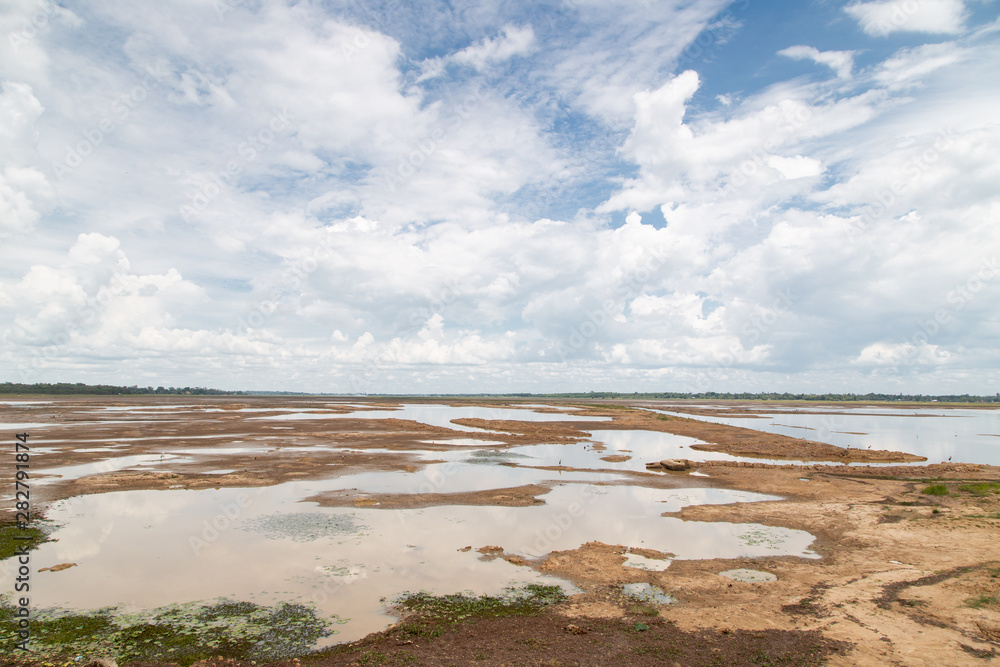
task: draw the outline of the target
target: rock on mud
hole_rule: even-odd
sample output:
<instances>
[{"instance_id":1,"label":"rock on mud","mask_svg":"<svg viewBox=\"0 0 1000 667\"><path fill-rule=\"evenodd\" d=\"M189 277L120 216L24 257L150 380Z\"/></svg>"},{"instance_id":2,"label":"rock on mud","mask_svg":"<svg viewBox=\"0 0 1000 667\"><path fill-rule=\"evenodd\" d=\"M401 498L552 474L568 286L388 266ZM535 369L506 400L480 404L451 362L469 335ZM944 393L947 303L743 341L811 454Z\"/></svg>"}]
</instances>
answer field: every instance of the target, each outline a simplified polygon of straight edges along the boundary
<instances>
[{"instance_id":1,"label":"rock on mud","mask_svg":"<svg viewBox=\"0 0 1000 667\"><path fill-rule=\"evenodd\" d=\"M693 467L691 462L687 459L667 459L656 462L648 463L646 465L646 469L658 470L681 471L688 470Z\"/></svg>"}]
</instances>

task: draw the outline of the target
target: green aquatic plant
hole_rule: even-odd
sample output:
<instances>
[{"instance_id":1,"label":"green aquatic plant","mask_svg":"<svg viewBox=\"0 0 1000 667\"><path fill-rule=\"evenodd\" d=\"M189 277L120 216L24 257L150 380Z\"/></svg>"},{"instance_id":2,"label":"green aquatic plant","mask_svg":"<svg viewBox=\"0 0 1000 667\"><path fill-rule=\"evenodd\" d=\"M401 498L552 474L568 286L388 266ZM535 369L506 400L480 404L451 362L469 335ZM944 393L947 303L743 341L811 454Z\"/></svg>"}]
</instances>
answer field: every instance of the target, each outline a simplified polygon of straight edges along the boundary
<instances>
[{"instance_id":1,"label":"green aquatic plant","mask_svg":"<svg viewBox=\"0 0 1000 667\"><path fill-rule=\"evenodd\" d=\"M42 528L32 525L22 529L17 523L0 523L0 561L10 558L20 553L22 549L32 550L47 540L47 534Z\"/></svg>"},{"instance_id":2,"label":"green aquatic plant","mask_svg":"<svg viewBox=\"0 0 1000 667\"><path fill-rule=\"evenodd\" d=\"M394 604L399 609L413 614L421 618L452 623L471 618L496 618L514 616L530 616L539 614L544 607L564 601L567 594L558 586L549 586L537 584L528 584L519 588L508 588L502 594L494 596L487 595L475 596L462 593L437 596L425 592L405 593L396 600Z\"/></svg>"},{"instance_id":3,"label":"green aquatic plant","mask_svg":"<svg viewBox=\"0 0 1000 667\"><path fill-rule=\"evenodd\" d=\"M82 612L51 609L33 609L31 627L32 659L36 661L73 661L78 656L102 656L112 658L119 662L150 661L169 661L185 666L214 655L241 660L280 660L308 652L318 639L334 633L312 608L298 604L281 603L268 607L249 602L222 599L208 603L186 603L139 611L124 611L114 607ZM7 625L15 619L15 608L9 599L1 598L0 603L0 625Z\"/></svg>"}]
</instances>

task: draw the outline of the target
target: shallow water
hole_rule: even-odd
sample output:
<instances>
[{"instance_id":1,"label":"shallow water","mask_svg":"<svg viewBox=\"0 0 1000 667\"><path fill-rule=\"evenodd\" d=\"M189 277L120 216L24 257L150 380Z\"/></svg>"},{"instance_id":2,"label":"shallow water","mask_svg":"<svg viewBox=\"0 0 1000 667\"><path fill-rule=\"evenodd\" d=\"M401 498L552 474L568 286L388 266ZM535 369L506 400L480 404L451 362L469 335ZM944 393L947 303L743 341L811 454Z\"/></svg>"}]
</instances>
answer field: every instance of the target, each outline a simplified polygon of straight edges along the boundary
<instances>
[{"instance_id":1,"label":"shallow water","mask_svg":"<svg viewBox=\"0 0 1000 667\"><path fill-rule=\"evenodd\" d=\"M365 410L341 414L324 415L320 414L294 413L256 418L258 419L287 420L343 418L368 419L397 419L412 420L435 426L461 431L481 433L485 430L452 423L453 419L472 418L491 420L543 421L590 421L595 422L610 421L609 417L582 416L548 413L540 413L533 410L469 406L455 406L432 404L404 404L400 409L388 410Z\"/></svg>"},{"instance_id":2,"label":"shallow water","mask_svg":"<svg viewBox=\"0 0 1000 667\"><path fill-rule=\"evenodd\" d=\"M428 447L455 446L443 451L411 452L433 462L417 472L372 472L325 480L293 482L264 488L117 492L79 497L55 503L47 515L57 526L53 541L42 545L31 559L36 568L69 562L78 566L62 571L36 574L33 605L85 609L121 605L145 608L224 597L268 604L280 601L313 603L321 615L350 618L330 642L353 640L392 624L380 601L407 591L497 593L510 584L560 582L500 559L480 560L479 547L496 545L513 554L535 559L555 550L574 549L591 540L675 554L680 559L781 555L815 558L809 533L754 524L688 522L660 515L693 505L777 500L775 496L710 488L661 490L621 485L627 478L617 472L644 470L645 461L666 458L737 458L688 450L697 440L662 433L596 430L589 442L491 449L500 442L461 438L428 440ZM421 509L325 508L303 499L327 491L356 490L359 495L378 493L455 493L528 485L550 485L543 504L525 507L442 506ZM401 410L360 411L348 415L298 410L264 418L275 420L330 418L387 418L413 419L461 431L483 431L451 424L453 418L602 421L606 419L535 412L531 410L406 404ZM133 455L45 471L69 479L121 469L175 470L204 456L258 453L272 447L233 440L215 448L167 447L164 453ZM672 562L629 555L628 567L663 569ZM621 464L602 461L600 457L622 453L634 458ZM3 568L0 584L6 591L12 585L12 571ZM582 469L567 472L538 469L561 464ZM295 446L282 451L308 451L326 447ZM225 474L229 468L210 470L210 474Z\"/></svg>"},{"instance_id":3,"label":"shallow water","mask_svg":"<svg viewBox=\"0 0 1000 667\"><path fill-rule=\"evenodd\" d=\"M1000 465L1000 413L1000 409L944 409L936 408L904 409L873 407L838 409L836 414L789 413L777 412L758 418L734 417L710 417L654 410L703 421L724 424L859 449L880 449L904 452L926 457L928 463L938 463L950 459L954 462Z\"/></svg>"},{"instance_id":4,"label":"shallow water","mask_svg":"<svg viewBox=\"0 0 1000 667\"><path fill-rule=\"evenodd\" d=\"M93 463L51 468L39 468L34 473L40 476L35 479L35 484L44 484L59 481L66 481L79 479L87 476L112 472L133 468L161 466L167 466L189 460L170 454L143 454L141 455L130 455L107 459Z\"/></svg>"},{"instance_id":5,"label":"shallow water","mask_svg":"<svg viewBox=\"0 0 1000 667\"><path fill-rule=\"evenodd\" d=\"M813 538L805 532L754 525L686 522L659 514L693 504L771 500L772 496L715 489L663 490L575 483L560 484L544 497L546 505L526 507L452 506L393 511L364 508L324 508L300 500L328 489L419 491L425 485L442 492L554 480L607 481L611 477L455 463L434 465L419 473L374 473L316 482L294 482L266 488L120 492L79 497L54 503L48 518L62 526L32 557L36 568L70 561L78 565L62 572L36 574L34 605L85 609L125 604L140 608L226 596L266 604L281 600L314 603L321 614L352 618L332 641L356 639L392 623L378 600L408 591L497 593L510 584L559 581L498 559L482 562L475 548L495 544L510 552L533 558L557 549L573 549L592 539L674 553L680 558L786 555L816 557L808 550Z\"/></svg>"},{"instance_id":6,"label":"shallow water","mask_svg":"<svg viewBox=\"0 0 1000 667\"><path fill-rule=\"evenodd\" d=\"M663 592L662 590L647 583L631 583L623 585L622 590L625 595L646 602L657 604L672 604L678 601L675 598Z\"/></svg>"}]
</instances>

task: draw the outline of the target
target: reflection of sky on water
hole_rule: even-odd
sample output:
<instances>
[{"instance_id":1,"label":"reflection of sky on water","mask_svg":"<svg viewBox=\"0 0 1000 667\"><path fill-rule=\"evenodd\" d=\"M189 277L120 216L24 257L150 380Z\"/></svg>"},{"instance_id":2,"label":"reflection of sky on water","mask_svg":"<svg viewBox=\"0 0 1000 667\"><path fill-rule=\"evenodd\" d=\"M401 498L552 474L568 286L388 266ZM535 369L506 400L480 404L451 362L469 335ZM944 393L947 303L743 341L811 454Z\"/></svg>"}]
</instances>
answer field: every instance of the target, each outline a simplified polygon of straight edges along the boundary
<instances>
[{"instance_id":1,"label":"reflection of sky on water","mask_svg":"<svg viewBox=\"0 0 1000 667\"><path fill-rule=\"evenodd\" d=\"M171 454L145 454L141 455L130 455L107 459L92 463L42 469L36 470L36 475L45 475L49 477L39 477L35 479L35 483L42 484L58 481L67 481L79 479L87 476L119 471L131 468L175 464L186 460Z\"/></svg>"},{"instance_id":2,"label":"reflection of sky on water","mask_svg":"<svg viewBox=\"0 0 1000 667\"><path fill-rule=\"evenodd\" d=\"M127 604L146 607L226 596L269 604L279 600L317 603L320 613L353 618L334 639L348 641L389 625L379 600L407 590L497 592L508 584L555 580L499 560L481 562L475 548L496 544L513 553L536 557L556 549L571 549L592 540L675 553L680 558L732 557L786 554L813 557L808 548L813 538L805 532L752 525L689 522L659 516L687 505L768 500L770 496L717 489L664 490L572 483L557 486L544 497L547 504L521 508L458 506L405 510L354 508L322 508L300 499L331 489L402 490L407 475L445 490L539 482L558 473L456 464L440 484L446 463L426 474L372 473L331 480L289 483L257 489L137 491L91 495L54 503L48 517L61 526L53 536L59 541L43 544L33 555L33 564L40 568L70 561L79 565L63 572L36 574L33 605L90 608ZM281 526L284 520L290 526L286 534L260 531L259 525ZM593 474L563 475L561 479L601 479ZM9 588L12 572L2 576L2 586ZM330 520L350 530L329 530Z\"/></svg>"},{"instance_id":3,"label":"reflection of sky on water","mask_svg":"<svg viewBox=\"0 0 1000 667\"><path fill-rule=\"evenodd\" d=\"M702 444L702 441L689 437L654 431L628 430L591 430L592 439L606 445L605 451L597 451L592 448L573 451L574 445L566 445L565 454L560 454L558 445L541 445L539 451L549 449L550 455L559 455L564 465L643 471L646 463L666 459L688 459L692 461L739 461L780 464L809 464L821 462L758 458L729 455L721 452L695 450L690 448L693 444ZM616 463L599 460L602 456L622 454L634 457L629 461ZM530 448L526 447L515 450L521 452ZM575 463L566 463L570 459Z\"/></svg>"},{"instance_id":4,"label":"reflection of sky on water","mask_svg":"<svg viewBox=\"0 0 1000 667\"><path fill-rule=\"evenodd\" d=\"M395 419L415 420L426 424L462 431L482 432L482 429L454 424L451 420L465 418L474 418L490 420L543 421L610 421L608 417L579 416L537 412L532 410L470 406L454 406L431 404L404 404L400 409L386 410L366 410L342 414L325 415L312 413L294 413L256 418L254 419L282 420L327 419L332 418Z\"/></svg>"},{"instance_id":5,"label":"reflection of sky on water","mask_svg":"<svg viewBox=\"0 0 1000 667\"><path fill-rule=\"evenodd\" d=\"M761 431L833 444L842 447L881 449L905 452L927 457L929 464L945 461L950 457L956 462L1000 465L1000 414L1000 409L950 409L930 408L910 409L877 407L843 408L835 414L783 413L768 414L762 418L712 417L668 412L693 419L742 427Z\"/></svg>"}]
</instances>

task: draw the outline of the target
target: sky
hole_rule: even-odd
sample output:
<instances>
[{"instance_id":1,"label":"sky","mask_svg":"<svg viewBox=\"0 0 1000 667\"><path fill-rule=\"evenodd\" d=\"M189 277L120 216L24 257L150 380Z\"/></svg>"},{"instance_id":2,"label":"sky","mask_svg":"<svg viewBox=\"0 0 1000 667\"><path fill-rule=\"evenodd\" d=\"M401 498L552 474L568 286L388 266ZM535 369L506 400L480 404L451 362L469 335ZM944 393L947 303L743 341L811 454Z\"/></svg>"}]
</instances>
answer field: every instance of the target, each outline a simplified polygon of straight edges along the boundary
<instances>
[{"instance_id":1,"label":"sky","mask_svg":"<svg viewBox=\"0 0 1000 667\"><path fill-rule=\"evenodd\" d=\"M993 394L1000 390L1000 5L999 0L648 0L558 0L531 2L268 0L60 0L4 0L0 19L0 382L69 382L342 393L456 393L594 391L751 391Z\"/></svg>"}]
</instances>

